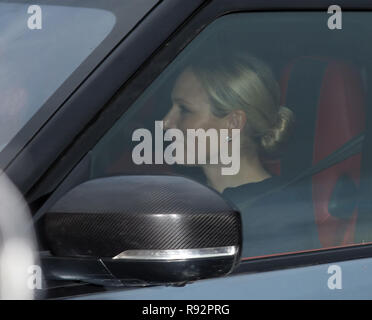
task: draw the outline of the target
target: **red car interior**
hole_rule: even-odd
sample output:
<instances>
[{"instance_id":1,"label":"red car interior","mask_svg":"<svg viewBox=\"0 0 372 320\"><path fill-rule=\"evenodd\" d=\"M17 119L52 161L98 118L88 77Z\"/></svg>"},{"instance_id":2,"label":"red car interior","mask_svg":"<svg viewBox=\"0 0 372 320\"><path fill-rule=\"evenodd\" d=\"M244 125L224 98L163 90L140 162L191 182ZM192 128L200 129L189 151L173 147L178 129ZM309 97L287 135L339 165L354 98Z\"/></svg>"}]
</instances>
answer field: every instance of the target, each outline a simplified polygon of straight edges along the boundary
<instances>
[{"instance_id":1,"label":"red car interior","mask_svg":"<svg viewBox=\"0 0 372 320\"><path fill-rule=\"evenodd\" d=\"M292 62L284 69L281 82L283 100L282 103L292 109L299 121L296 131L297 138L303 138L302 145L300 140L295 144L294 153L282 159L280 165L282 173L287 161L292 168L306 168L309 164L309 158L313 165L333 152L345 143L363 131L365 106L363 83L360 71L352 65L344 61L312 57L302 57ZM357 154L315 175L311 178L313 206L321 244L325 247L353 243L355 224L357 216L356 199L356 192L359 182L361 158L361 154ZM310 117L305 107L311 108L316 117ZM292 166L293 158L300 162ZM302 156L302 152L306 155L307 159ZM319 85L314 86L314 80ZM297 89L301 92L293 92Z\"/></svg>"}]
</instances>

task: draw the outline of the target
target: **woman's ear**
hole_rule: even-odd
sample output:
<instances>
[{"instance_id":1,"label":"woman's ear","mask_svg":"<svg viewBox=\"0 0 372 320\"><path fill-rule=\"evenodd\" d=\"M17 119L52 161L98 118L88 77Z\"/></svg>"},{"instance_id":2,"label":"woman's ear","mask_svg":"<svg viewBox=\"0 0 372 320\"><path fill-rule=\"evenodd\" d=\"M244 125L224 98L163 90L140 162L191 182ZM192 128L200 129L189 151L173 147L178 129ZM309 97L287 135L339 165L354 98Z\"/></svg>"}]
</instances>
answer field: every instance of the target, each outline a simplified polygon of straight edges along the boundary
<instances>
[{"instance_id":1,"label":"woman's ear","mask_svg":"<svg viewBox=\"0 0 372 320\"><path fill-rule=\"evenodd\" d=\"M238 129L242 130L243 129L245 125L247 120L246 113L242 110L233 110L226 116L225 117L225 121L226 129Z\"/></svg>"}]
</instances>

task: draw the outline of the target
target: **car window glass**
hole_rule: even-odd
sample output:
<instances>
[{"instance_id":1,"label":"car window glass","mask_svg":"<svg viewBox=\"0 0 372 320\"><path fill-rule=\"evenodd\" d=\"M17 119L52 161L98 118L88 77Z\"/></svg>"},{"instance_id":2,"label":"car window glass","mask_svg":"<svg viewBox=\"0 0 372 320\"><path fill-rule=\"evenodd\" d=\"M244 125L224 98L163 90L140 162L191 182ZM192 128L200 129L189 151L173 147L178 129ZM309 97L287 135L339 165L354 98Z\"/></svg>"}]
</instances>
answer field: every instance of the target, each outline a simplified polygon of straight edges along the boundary
<instances>
[{"instance_id":1,"label":"car window glass","mask_svg":"<svg viewBox=\"0 0 372 320\"><path fill-rule=\"evenodd\" d=\"M54 92L108 35L115 24L116 17L110 11L93 8L72 7L63 5L46 4L39 6L41 24L36 23L35 16L39 11L32 9L28 14L29 3L0 3L0 71L1 121L0 148L2 149L35 113Z\"/></svg>"},{"instance_id":2,"label":"car window glass","mask_svg":"<svg viewBox=\"0 0 372 320\"><path fill-rule=\"evenodd\" d=\"M357 223L359 186L362 176L362 144L356 145L351 143L366 132L366 107L371 52L367 45L372 31L369 13L352 12L344 13L343 22L346 27L341 31L328 28L326 14L317 12L241 13L224 16L210 25L192 41L144 92L98 143L92 151L91 179L111 175L134 174L175 174L190 177L213 188L240 210L243 222L243 258L333 247L357 243L355 229ZM204 149L196 148L202 140L202 135L195 136L197 128L206 133ZM195 144L188 148L190 135L194 138ZM167 129L178 129L166 135Z\"/></svg>"}]
</instances>

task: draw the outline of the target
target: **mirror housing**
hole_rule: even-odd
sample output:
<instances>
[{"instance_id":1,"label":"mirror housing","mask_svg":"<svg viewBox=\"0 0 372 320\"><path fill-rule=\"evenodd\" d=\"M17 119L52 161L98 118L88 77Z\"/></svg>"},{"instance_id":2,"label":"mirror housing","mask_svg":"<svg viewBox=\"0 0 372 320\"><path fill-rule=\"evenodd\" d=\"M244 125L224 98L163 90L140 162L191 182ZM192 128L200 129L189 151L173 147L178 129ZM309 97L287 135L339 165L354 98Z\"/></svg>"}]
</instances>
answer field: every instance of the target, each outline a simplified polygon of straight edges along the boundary
<instances>
[{"instance_id":1,"label":"mirror housing","mask_svg":"<svg viewBox=\"0 0 372 320\"><path fill-rule=\"evenodd\" d=\"M49 277L61 279L81 280L108 285L133 285L178 284L208 278L226 275L236 267L240 260L242 239L240 214L234 209L216 192L192 180L177 176L117 176L87 181L72 189L57 202L46 214L44 223L47 242L52 255L43 258Z\"/></svg>"}]
</instances>

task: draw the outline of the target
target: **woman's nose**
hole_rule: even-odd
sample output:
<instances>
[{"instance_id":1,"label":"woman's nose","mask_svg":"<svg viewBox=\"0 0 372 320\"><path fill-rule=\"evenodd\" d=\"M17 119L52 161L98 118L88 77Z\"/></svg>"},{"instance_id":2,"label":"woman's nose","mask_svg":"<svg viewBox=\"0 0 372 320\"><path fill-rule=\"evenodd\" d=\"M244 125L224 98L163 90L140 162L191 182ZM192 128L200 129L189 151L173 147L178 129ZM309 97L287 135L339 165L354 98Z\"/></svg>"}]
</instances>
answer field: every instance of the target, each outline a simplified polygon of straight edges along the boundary
<instances>
[{"instance_id":1,"label":"woman's nose","mask_svg":"<svg viewBox=\"0 0 372 320\"><path fill-rule=\"evenodd\" d=\"M170 129L171 128L175 128L175 117L173 108L171 108L171 109L166 115L163 119L163 126L164 130Z\"/></svg>"}]
</instances>

